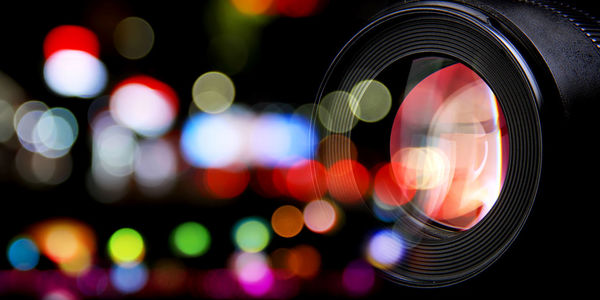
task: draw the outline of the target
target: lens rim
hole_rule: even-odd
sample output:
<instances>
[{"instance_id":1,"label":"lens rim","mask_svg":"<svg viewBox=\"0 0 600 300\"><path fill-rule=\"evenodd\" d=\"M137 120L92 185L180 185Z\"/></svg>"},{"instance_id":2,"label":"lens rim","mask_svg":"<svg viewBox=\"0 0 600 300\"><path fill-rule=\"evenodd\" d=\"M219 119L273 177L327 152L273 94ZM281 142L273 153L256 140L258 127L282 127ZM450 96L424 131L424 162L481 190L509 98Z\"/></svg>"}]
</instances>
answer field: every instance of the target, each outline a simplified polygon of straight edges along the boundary
<instances>
[{"instance_id":1,"label":"lens rim","mask_svg":"<svg viewBox=\"0 0 600 300\"><path fill-rule=\"evenodd\" d=\"M472 277L488 267L508 248L520 231L528 216L537 194L541 175L542 157L542 138L539 111L543 102L541 93L532 71L524 57L515 46L499 29L495 28L483 12L462 4L438 1L424 1L405 5L378 18L364 28L347 43L336 57L327 72L319 90L317 103L326 92L334 90L350 90L355 83L365 79L372 79L394 63L419 57L432 56L447 57L465 65L477 73L491 88L505 117L509 133L509 158L505 181L496 204L482 220L467 231L457 232L448 230L431 223L424 223L418 241L412 243L403 260L393 268L386 270L384 274L398 283L411 286L432 287L451 285ZM338 122L348 122L343 117ZM313 113L313 127L316 121Z\"/></svg>"}]
</instances>

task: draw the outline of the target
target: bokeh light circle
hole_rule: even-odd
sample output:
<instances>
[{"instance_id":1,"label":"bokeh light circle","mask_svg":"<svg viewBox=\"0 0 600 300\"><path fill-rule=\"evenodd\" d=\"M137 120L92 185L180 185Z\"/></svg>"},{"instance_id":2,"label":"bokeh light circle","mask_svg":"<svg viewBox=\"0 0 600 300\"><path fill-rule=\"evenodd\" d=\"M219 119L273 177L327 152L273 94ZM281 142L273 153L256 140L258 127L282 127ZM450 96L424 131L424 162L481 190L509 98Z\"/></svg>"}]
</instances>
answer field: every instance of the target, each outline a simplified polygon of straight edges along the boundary
<instances>
[{"instance_id":1,"label":"bokeh light circle","mask_svg":"<svg viewBox=\"0 0 600 300\"><path fill-rule=\"evenodd\" d=\"M162 135L170 129L174 122L179 109L179 101L176 92L167 84L149 76L140 75L131 77L119 83L112 93L110 99L109 105L112 116L119 123L127 127L144 136L151 137L157 137Z\"/></svg>"},{"instance_id":2,"label":"bokeh light circle","mask_svg":"<svg viewBox=\"0 0 600 300\"><path fill-rule=\"evenodd\" d=\"M34 133L34 139L36 143L37 152L46 157L51 158L55 158L63 156L71 149L77 138L79 130L77 120L72 112L65 108L58 107L49 109L41 115L35 126Z\"/></svg>"},{"instance_id":3,"label":"bokeh light circle","mask_svg":"<svg viewBox=\"0 0 600 300\"><path fill-rule=\"evenodd\" d=\"M262 296L268 293L274 285L275 281L274 275L270 267L266 256L261 252L252 253L246 252L243 252L234 254L233 261L233 270L243 291L249 295L255 297Z\"/></svg>"},{"instance_id":4,"label":"bokeh light circle","mask_svg":"<svg viewBox=\"0 0 600 300\"><path fill-rule=\"evenodd\" d=\"M270 241L271 235L268 224L265 220L259 217L247 217L237 222L233 229L233 239L236 246L243 251L248 252L258 252L266 248Z\"/></svg>"},{"instance_id":5,"label":"bokeh light circle","mask_svg":"<svg viewBox=\"0 0 600 300\"><path fill-rule=\"evenodd\" d=\"M340 160L334 164L327 170L328 180L328 190L330 195L336 200L342 203L351 204L359 203L367 193L370 187L370 175L367 169L363 165L356 161L352 160Z\"/></svg>"},{"instance_id":6,"label":"bokeh light circle","mask_svg":"<svg viewBox=\"0 0 600 300\"><path fill-rule=\"evenodd\" d=\"M175 228L171 235L171 240L173 247L177 254L187 257L196 257L205 254L209 249L211 242L211 235L205 226L196 222L187 222L181 224Z\"/></svg>"},{"instance_id":7,"label":"bokeh light circle","mask_svg":"<svg viewBox=\"0 0 600 300\"><path fill-rule=\"evenodd\" d=\"M384 84L376 80L364 80L357 83L352 89L350 93L354 96L349 99L353 100L349 104L354 115L359 119L365 122L377 122L384 118L390 111L392 104L392 97L390 92Z\"/></svg>"},{"instance_id":8,"label":"bokeh light circle","mask_svg":"<svg viewBox=\"0 0 600 300\"><path fill-rule=\"evenodd\" d=\"M342 284L350 296L358 297L367 295L372 289L374 285L375 281L375 273L372 267L363 260L356 260L351 262L344 268L342 276Z\"/></svg>"},{"instance_id":9,"label":"bokeh light circle","mask_svg":"<svg viewBox=\"0 0 600 300\"><path fill-rule=\"evenodd\" d=\"M53 28L46 36L43 45L44 57L48 59L57 52L63 50L75 50L85 52L94 57L98 57L100 50L100 44L95 33L85 27L74 25L63 25Z\"/></svg>"},{"instance_id":10,"label":"bokeh light circle","mask_svg":"<svg viewBox=\"0 0 600 300\"><path fill-rule=\"evenodd\" d=\"M111 268L110 273L110 280L114 288L118 291L124 294L130 294L135 293L141 290L145 286L147 282L149 277L149 273L147 267L143 264L138 264L136 265L115 265Z\"/></svg>"},{"instance_id":11,"label":"bokeh light circle","mask_svg":"<svg viewBox=\"0 0 600 300\"><path fill-rule=\"evenodd\" d=\"M213 197L217 199L230 199L239 196L244 192L250 181L250 172L243 166L229 166L231 167L219 168L211 168L203 170L203 183L204 183L208 193Z\"/></svg>"},{"instance_id":12,"label":"bokeh light circle","mask_svg":"<svg viewBox=\"0 0 600 300\"><path fill-rule=\"evenodd\" d=\"M108 242L108 251L111 258L114 262L120 265L134 265L139 263L145 254L145 247L143 238L136 230L129 228L121 228L112 234Z\"/></svg>"},{"instance_id":13,"label":"bokeh light circle","mask_svg":"<svg viewBox=\"0 0 600 300\"><path fill-rule=\"evenodd\" d=\"M177 150L170 142L164 139L151 139L141 141L138 145L135 155L134 166L134 174L136 182L142 187L146 194L153 195L162 195L170 190L169 189L175 182L178 164Z\"/></svg>"},{"instance_id":14,"label":"bokeh light circle","mask_svg":"<svg viewBox=\"0 0 600 300\"><path fill-rule=\"evenodd\" d=\"M134 60L144 58L151 50L154 43L154 31L148 22L141 18L137 17L127 17L119 22L116 27L114 33L114 45L118 52L125 58Z\"/></svg>"},{"instance_id":15,"label":"bokeh light circle","mask_svg":"<svg viewBox=\"0 0 600 300\"><path fill-rule=\"evenodd\" d=\"M304 221L307 228L314 232L319 233L325 233L333 229L337 219L337 214L336 209L331 202L324 200L315 200L308 203L305 207L303 213L304 217Z\"/></svg>"},{"instance_id":16,"label":"bokeh light circle","mask_svg":"<svg viewBox=\"0 0 600 300\"><path fill-rule=\"evenodd\" d=\"M290 249L287 258L287 266L294 275L304 279L311 279L315 277L319 272L321 268L322 262L321 254L319 252L316 248L310 245L302 244Z\"/></svg>"},{"instance_id":17,"label":"bokeh light circle","mask_svg":"<svg viewBox=\"0 0 600 300\"><path fill-rule=\"evenodd\" d=\"M304 224L303 215L301 211L297 207L290 205L285 205L276 209L273 213L271 219L271 224L274 232L280 236L287 238L293 237L299 234L302 229Z\"/></svg>"},{"instance_id":18,"label":"bokeh light circle","mask_svg":"<svg viewBox=\"0 0 600 300\"><path fill-rule=\"evenodd\" d=\"M7 251L7 257L9 262L14 268L18 270L25 271L30 270L36 267L39 261L40 257L39 251L34 241L29 238L25 237L21 237L12 241L9 245Z\"/></svg>"},{"instance_id":19,"label":"bokeh light circle","mask_svg":"<svg viewBox=\"0 0 600 300\"><path fill-rule=\"evenodd\" d=\"M315 160L303 159L292 165L288 170L285 178L287 189L290 195L296 199L306 202L318 199L327 193L327 170L321 163Z\"/></svg>"},{"instance_id":20,"label":"bokeh light circle","mask_svg":"<svg viewBox=\"0 0 600 300\"><path fill-rule=\"evenodd\" d=\"M228 109L234 101L235 93L235 87L231 79L223 73L214 71L203 74L197 78L192 87L192 97L195 105L201 110L208 113L220 113Z\"/></svg>"},{"instance_id":21,"label":"bokeh light circle","mask_svg":"<svg viewBox=\"0 0 600 300\"><path fill-rule=\"evenodd\" d=\"M357 102L353 95L344 91L333 91L324 96L320 102L317 111L317 116L320 123L324 128L333 133L346 133L352 130L357 125L358 121L351 108L354 106L351 104Z\"/></svg>"},{"instance_id":22,"label":"bokeh light circle","mask_svg":"<svg viewBox=\"0 0 600 300\"><path fill-rule=\"evenodd\" d=\"M100 94L105 87L108 80L107 70L103 63L94 56L86 52L77 50L60 50L48 58L44 66L44 78L49 88L53 91L62 96L69 97L92 98Z\"/></svg>"},{"instance_id":23,"label":"bokeh light circle","mask_svg":"<svg viewBox=\"0 0 600 300\"><path fill-rule=\"evenodd\" d=\"M369 239L366 251L366 257L369 263L378 268L383 269L387 269L392 267L401 260L405 250L404 243L401 236L393 230L385 229L377 232Z\"/></svg>"}]
</instances>

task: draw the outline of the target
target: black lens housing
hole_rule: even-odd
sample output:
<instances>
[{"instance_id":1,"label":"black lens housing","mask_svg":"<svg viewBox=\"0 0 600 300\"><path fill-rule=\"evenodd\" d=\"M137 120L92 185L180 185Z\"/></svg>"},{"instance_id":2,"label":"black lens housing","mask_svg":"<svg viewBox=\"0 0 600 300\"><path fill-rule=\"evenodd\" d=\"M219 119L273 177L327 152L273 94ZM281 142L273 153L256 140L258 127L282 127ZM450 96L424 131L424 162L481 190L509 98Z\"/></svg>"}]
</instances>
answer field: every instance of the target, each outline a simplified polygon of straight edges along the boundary
<instances>
[{"instance_id":1,"label":"black lens housing","mask_svg":"<svg viewBox=\"0 0 600 300\"><path fill-rule=\"evenodd\" d=\"M578 185L578 176L584 176L577 168L582 162L571 145L586 137L586 132L590 127L590 111L600 95L600 24L594 17L567 4L550 1L522 1L465 0L461 1L411 1L394 6L379 15L348 42L332 63L320 88L319 99L331 90L349 90L359 81L376 77L386 72L387 68L415 58L429 56L446 57L466 65L483 78L493 91L505 116L509 134L510 157L505 182L497 202L488 215L474 227L464 232L455 232L429 224L414 224L419 218L410 218L403 220L405 227L418 227L420 237L397 266L384 272L393 280L404 285L424 287L446 286L468 279L485 269L500 257L513 242L525 224L537 199L544 198L546 209L550 202L559 203L557 197L588 195L575 192L566 193L560 187ZM342 116L338 122L349 122ZM574 221L570 216L561 219Z\"/></svg>"}]
</instances>

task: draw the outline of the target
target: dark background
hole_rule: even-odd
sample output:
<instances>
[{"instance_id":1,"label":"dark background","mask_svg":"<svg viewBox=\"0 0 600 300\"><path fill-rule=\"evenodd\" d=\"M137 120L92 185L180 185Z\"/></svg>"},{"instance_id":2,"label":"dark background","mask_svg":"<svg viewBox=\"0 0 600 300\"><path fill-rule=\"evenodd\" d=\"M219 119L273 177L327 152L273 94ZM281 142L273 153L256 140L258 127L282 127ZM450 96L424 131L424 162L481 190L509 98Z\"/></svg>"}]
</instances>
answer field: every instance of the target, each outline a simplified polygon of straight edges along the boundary
<instances>
[{"instance_id":1,"label":"dark background","mask_svg":"<svg viewBox=\"0 0 600 300\"><path fill-rule=\"evenodd\" d=\"M90 198L85 185L85 177L90 165L90 148L87 138L87 120L88 100L62 98L52 93L45 85L42 74L43 62L42 43L47 32L58 25L71 24L88 27L99 35L101 46L100 57L109 71L109 88L126 77L137 74L147 74L167 83L175 89L181 101L180 124L191 100L190 91L194 80L203 73L216 68L207 51L209 36L205 25L207 1L95 1L82 2L0 4L0 70L11 77L25 89L28 98L44 100L49 106L65 106L76 114L80 127L80 135L73 149L73 173L67 182L59 186L35 189L22 182L10 165L1 165L0 190L0 248L4 249L8 241L34 223L52 217L73 217L90 225L96 233L102 256L102 246L114 230L126 226L139 229L148 244L147 261L171 255L164 240L176 224L192 219L201 220L209 227L223 229L214 233L211 251L199 260L185 262L188 267L202 269L224 267L226 259L234 249L229 237L229 232L235 221L247 215L258 215L269 218L272 211L284 202L279 199L263 199L250 190L228 205L210 206L193 203L185 192L178 192L166 199L148 201L135 192L125 200L108 206ZM588 260L594 247L593 213L586 210L588 202L597 202L592 179L572 180L574 176L586 176L581 174L565 174L565 187L548 189L546 182L542 182L541 191L528 222L512 245L498 261L474 278L451 287L436 289L413 289L380 281L376 293L396 298L456 295L470 297L556 292L582 292L591 288L585 281L599 276L583 272L594 268ZM252 104L264 102L283 102L295 105L314 102L322 77L340 48L378 11L386 7L391 1L330 0L315 16L303 18L276 17L261 31L258 50L253 62L243 71L231 76L236 86L236 101ZM318 236L304 230L296 239L316 246L322 253L324 270L341 270L347 262L361 256L362 237L379 224L368 211L352 210L347 212L344 228L335 236ZM110 34L103 33L104 27L127 16L139 16L150 23L155 33L154 47L148 56L138 61L130 61L120 57L113 47ZM295 242L273 240L271 247L291 247ZM0 269L7 270L10 266L4 257L0 261ZM49 262L41 261L39 268L50 267ZM557 164L573 162L567 161L551 161Z\"/></svg>"}]
</instances>

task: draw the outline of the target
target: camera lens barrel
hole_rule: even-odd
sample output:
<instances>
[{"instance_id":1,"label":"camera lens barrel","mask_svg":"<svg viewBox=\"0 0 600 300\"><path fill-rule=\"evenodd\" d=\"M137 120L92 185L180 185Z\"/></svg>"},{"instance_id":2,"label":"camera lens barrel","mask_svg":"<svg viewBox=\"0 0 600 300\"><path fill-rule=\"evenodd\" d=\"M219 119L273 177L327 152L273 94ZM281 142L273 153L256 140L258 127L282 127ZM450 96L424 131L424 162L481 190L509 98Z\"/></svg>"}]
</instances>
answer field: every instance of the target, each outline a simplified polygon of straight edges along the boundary
<instances>
[{"instance_id":1,"label":"camera lens barrel","mask_svg":"<svg viewBox=\"0 0 600 300\"><path fill-rule=\"evenodd\" d=\"M565 109L569 111L578 102L591 101L600 94L600 47L600 24L596 18L589 13L574 7L565 2L532 0L508 1L480 0L476 1L470 0L464 2L486 13L493 25L500 30L519 48L522 53L528 53L530 63L540 67L545 66L550 76L548 77L556 88Z\"/></svg>"},{"instance_id":2,"label":"camera lens barrel","mask_svg":"<svg viewBox=\"0 0 600 300\"><path fill-rule=\"evenodd\" d=\"M547 132L582 111L600 95L600 31L598 21L592 16L571 6L548 1L522 1L464 0L460 1L411 1L397 5L379 15L348 42L336 57L327 72L320 88L319 99L329 92L338 90L349 91L361 81L387 77L392 94L397 93L401 101L409 90L401 84L418 59L433 57L440 58L460 63L475 72L491 89L506 122L508 146L507 164L502 186L493 207L478 223L466 230L452 230L424 218L410 206L402 207L394 228L405 240L406 250L401 260L392 266L385 268L384 273L393 280L405 285L427 287L451 285L476 275L495 261L513 241L523 227L540 192L540 182L554 182L545 178L548 161L556 158L556 149L544 149L561 143L554 133ZM365 138L358 137L358 133L346 134L359 143L370 143L368 139L389 139L389 129L375 129ZM334 122L345 124L352 122L347 115L339 114ZM395 108L403 106L400 100Z\"/></svg>"}]
</instances>

